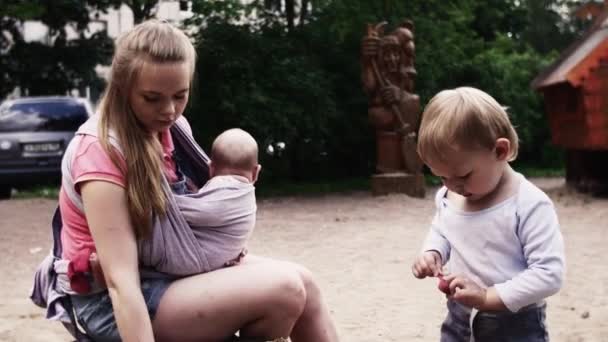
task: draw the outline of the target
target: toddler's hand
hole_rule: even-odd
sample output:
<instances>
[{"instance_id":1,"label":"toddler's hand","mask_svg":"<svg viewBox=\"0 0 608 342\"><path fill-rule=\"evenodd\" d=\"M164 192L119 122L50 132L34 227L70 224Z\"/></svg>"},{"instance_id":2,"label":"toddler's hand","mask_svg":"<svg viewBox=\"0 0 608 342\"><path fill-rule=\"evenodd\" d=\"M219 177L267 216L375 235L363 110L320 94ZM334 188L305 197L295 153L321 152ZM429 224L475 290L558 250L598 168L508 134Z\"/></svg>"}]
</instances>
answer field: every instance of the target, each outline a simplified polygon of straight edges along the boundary
<instances>
[{"instance_id":1,"label":"toddler's hand","mask_svg":"<svg viewBox=\"0 0 608 342\"><path fill-rule=\"evenodd\" d=\"M431 250L433 251L426 251L419 255L412 266L412 272L415 277L421 279L430 276L437 276L441 274L442 261L440 255L437 251Z\"/></svg>"},{"instance_id":2,"label":"toddler's hand","mask_svg":"<svg viewBox=\"0 0 608 342\"><path fill-rule=\"evenodd\" d=\"M450 289L449 284L445 279L443 275L438 275L439 280L438 285L438 289L442 292L447 295L450 295Z\"/></svg>"},{"instance_id":3,"label":"toddler's hand","mask_svg":"<svg viewBox=\"0 0 608 342\"><path fill-rule=\"evenodd\" d=\"M486 289L481 287L464 275L448 275L443 278L449 283L449 289L450 295L447 297L466 306L476 308L478 309L484 306L486 302L487 293Z\"/></svg>"}]
</instances>

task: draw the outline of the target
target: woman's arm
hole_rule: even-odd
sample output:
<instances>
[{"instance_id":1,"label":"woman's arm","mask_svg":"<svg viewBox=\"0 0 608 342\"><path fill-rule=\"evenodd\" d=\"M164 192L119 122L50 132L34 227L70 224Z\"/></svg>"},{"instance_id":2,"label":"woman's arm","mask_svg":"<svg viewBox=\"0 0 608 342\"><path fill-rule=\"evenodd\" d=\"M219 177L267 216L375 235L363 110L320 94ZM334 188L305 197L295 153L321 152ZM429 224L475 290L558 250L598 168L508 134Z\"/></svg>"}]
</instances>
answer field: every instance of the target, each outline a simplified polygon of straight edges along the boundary
<instances>
[{"instance_id":1,"label":"woman's arm","mask_svg":"<svg viewBox=\"0 0 608 342\"><path fill-rule=\"evenodd\" d=\"M151 322L140 287L138 264L137 243L129 218L127 206L127 195L125 189L118 185L103 181L89 181L81 184L81 192L86 218L90 228L111 299L118 328L123 341L154 341Z\"/></svg>"}]
</instances>

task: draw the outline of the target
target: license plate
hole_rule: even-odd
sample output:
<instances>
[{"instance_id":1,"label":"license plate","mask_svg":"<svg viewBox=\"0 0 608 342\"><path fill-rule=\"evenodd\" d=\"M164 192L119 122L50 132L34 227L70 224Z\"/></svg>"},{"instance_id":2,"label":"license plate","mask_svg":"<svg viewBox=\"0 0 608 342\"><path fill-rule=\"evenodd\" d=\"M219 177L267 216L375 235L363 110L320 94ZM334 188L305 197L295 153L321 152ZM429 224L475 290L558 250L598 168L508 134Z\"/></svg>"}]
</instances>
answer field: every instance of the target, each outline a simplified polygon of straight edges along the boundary
<instances>
[{"instance_id":1,"label":"license plate","mask_svg":"<svg viewBox=\"0 0 608 342\"><path fill-rule=\"evenodd\" d=\"M53 142L55 143L27 143L23 145L23 152L28 153L39 153L56 152L60 150L61 148L61 144L59 143Z\"/></svg>"}]
</instances>

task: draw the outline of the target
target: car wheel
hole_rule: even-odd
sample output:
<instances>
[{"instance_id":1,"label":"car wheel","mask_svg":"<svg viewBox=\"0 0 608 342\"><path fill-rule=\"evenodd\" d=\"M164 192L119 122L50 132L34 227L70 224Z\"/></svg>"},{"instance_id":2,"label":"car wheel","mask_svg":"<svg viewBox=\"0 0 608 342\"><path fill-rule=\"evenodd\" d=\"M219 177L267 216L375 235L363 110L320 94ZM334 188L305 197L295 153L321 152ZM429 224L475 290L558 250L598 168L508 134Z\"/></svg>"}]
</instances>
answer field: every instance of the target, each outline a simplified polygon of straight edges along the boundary
<instances>
[{"instance_id":1,"label":"car wheel","mask_svg":"<svg viewBox=\"0 0 608 342\"><path fill-rule=\"evenodd\" d=\"M11 196L11 192L12 190L10 186L0 186L0 199L9 199Z\"/></svg>"}]
</instances>

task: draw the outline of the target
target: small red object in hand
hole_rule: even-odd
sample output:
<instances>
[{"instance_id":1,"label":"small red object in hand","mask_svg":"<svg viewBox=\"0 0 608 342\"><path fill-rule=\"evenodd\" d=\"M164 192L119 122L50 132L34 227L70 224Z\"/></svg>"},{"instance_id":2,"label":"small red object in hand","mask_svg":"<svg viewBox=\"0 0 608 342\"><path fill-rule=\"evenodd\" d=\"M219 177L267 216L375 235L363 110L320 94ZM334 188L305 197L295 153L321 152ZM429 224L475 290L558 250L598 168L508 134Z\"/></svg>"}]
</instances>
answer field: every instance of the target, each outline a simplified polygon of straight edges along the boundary
<instances>
[{"instance_id":1,"label":"small red object in hand","mask_svg":"<svg viewBox=\"0 0 608 342\"><path fill-rule=\"evenodd\" d=\"M439 280L438 284L438 288L439 290L447 295L451 294L450 293L449 283L444 279L442 275L437 276Z\"/></svg>"}]
</instances>

